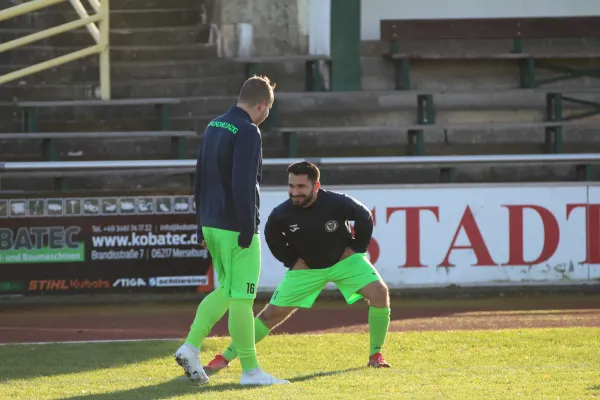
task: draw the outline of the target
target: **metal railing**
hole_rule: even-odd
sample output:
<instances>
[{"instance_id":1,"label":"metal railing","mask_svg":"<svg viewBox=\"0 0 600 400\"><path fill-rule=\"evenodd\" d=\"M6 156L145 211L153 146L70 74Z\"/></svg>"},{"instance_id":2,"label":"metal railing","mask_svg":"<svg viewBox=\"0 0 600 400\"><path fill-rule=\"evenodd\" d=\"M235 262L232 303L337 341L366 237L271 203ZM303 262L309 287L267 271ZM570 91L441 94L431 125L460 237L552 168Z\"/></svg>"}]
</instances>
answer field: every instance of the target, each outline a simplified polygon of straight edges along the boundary
<instances>
[{"instance_id":1,"label":"metal railing","mask_svg":"<svg viewBox=\"0 0 600 400\"><path fill-rule=\"evenodd\" d=\"M309 161L321 166L374 165L401 165L422 167L435 166L453 166L469 164L482 164L493 165L506 164L581 163L600 162L600 153L584 153L580 154L493 155L439 156L410 156L388 157L342 157L320 158L272 158L263 160L263 166L286 166L297 161ZM99 161L68 161L46 162L0 162L0 173L19 172L35 172L50 171L60 175L66 175L70 172L114 171L123 172L136 169L153 170L167 169L185 172L194 170L197 161L193 159L186 159L182 160L121 160Z\"/></svg>"},{"instance_id":2,"label":"metal railing","mask_svg":"<svg viewBox=\"0 0 600 400\"><path fill-rule=\"evenodd\" d=\"M393 165L412 167L439 167L440 183L454 183L452 170L457 166L478 164L484 165L539 164L574 164L578 181L592 181L591 164L600 164L600 153L591 154L548 154L526 155L479 155L457 156L413 156L391 157L346 157L324 158L272 158L263 160L263 166L285 166L298 161L310 161L320 166L357 166L374 168ZM27 177L34 176L38 178L54 178L54 190L67 191L68 186L64 178L70 177L95 176L113 173L144 175L169 175L184 174L189 175L191 187L193 184L193 177L197 160L191 159L184 160L125 160L103 161L69 161L47 162L0 162L0 192L2 188L2 180L6 178Z\"/></svg>"},{"instance_id":3,"label":"metal railing","mask_svg":"<svg viewBox=\"0 0 600 400\"><path fill-rule=\"evenodd\" d=\"M109 0L87 0L96 13L90 16L80 0L32 0L25 3L5 9L0 11L0 22L56 4L69 1L78 15L79 19L0 44L0 53L8 51L50 37L85 26L96 43L95 45L27 67L0 76L0 85L17 79L91 55L99 54L100 74L100 92L102 100L107 100L111 98L110 75L109 32Z\"/></svg>"}]
</instances>

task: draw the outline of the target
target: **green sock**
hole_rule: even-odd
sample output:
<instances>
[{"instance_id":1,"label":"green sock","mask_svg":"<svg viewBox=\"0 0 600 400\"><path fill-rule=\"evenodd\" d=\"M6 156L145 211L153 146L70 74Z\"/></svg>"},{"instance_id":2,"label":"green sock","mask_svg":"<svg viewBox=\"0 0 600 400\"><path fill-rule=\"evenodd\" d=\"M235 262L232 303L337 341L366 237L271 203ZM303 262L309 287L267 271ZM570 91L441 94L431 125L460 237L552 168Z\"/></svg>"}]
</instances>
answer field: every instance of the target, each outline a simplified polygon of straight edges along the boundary
<instances>
[{"instance_id":1,"label":"green sock","mask_svg":"<svg viewBox=\"0 0 600 400\"><path fill-rule=\"evenodd\" d=\"M390 308L383 308L369 307L368 322L370 330L370 356L376 353L380 352L386 338L390 321Z\"/></svg>"},{"instance_id":2,"label":"green sock","mask_svg":"<svg viewBox=\"0 0 600 400\"><path fill-rule=\"evenodd\" d=\"M264 323L260 318L256 317L254 320L255 332L255 343L259 342L270 333L270 330ZM229 361L233 360L238 356L236 346L234 342L231 342L229 346L226 351L222 353L222 356Z\"/></svg>"},{"instance_id":3,"label":"green sock","mask_svg":"<svg viewBox=\"0 0 600 400\"><path fill-rule=\"evenodd\" d=\"M196 316L191 326L186 342L187 343L199 349L203 341L207 337L215 323L221 319L227 310L229 305L229 299L223 295L222 289L217 289L204 298L197 308Z\"/></svg>"},{"instance_id":4,"label":"green sock","mask_svg":"<svg viewBox=\"0 0 600 400\"><path fill-rule=\"evenodd\" d=\"M228 325L229 323L229 331L232 341L236 343L238 356L239 357L242 369L245 372L259 367L256 353L255 344L253 305L253 300L245 299L234 299L230 299L229 316Z\"/></svg>"}]
</instances>

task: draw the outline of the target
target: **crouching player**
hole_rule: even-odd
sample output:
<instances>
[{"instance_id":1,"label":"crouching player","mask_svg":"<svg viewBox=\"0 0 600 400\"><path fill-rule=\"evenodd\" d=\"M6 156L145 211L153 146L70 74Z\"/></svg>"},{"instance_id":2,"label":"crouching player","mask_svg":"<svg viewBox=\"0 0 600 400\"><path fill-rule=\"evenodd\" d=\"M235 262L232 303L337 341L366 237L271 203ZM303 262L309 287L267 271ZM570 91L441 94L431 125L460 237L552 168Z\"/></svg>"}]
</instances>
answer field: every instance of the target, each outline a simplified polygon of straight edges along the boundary
<instances>
[{"instance_id":1,"label":"crouching player","mask_svg":"<svg viewBox=\"0 0 600 400\"><path fill-rule=\"evenodd\" d=\"M298 307L310 309L327 282L335 283L349 305L363 298L369 302L368 322L370 331L370 348L368 366L390 368L381 352L388 330L390 319L390 304L388 290L377 271L368 260L365 253L370 242L373 228L372 216L369 210L357 200L344 194L321 189L319 168L308 162L299 162L288 166L289 198L272 211L265 226L265 237L271 253L289 269L267 305L255 319L255 341L259 341L268 335L270 331L286 320ZM203 369L211 375L228 366L231 361L237 357L236 345L233 341L226 351L218 355ZM355 221L353 238L349 221Z\"/></svg>"}]
</instances>

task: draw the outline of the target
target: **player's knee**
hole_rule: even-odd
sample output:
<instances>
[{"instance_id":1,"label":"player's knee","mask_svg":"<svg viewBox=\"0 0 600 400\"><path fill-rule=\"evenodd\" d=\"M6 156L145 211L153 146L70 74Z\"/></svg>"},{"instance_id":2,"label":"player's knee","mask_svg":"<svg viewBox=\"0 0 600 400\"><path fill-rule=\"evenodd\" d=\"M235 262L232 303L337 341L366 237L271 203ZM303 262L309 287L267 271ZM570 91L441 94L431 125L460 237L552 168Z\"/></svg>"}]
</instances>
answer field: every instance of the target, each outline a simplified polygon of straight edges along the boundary
<instances>
[{"instance_id":1,"label":"player's knee","mask_svg":"<svg viewBox=\"0 0 600 400\"><path fill-rule=\"evenodd\" d=\"M381 282L382 286L382 295L384 300L385 306L385 307L389 308L390 306L390 301L389 290L387 286L384 282Z\"/></svg>"},{"instance_id":2,"label":"player's knee","mask_svg":"<svg viewBox=\"0 0 600 400\"><path fill-rule=\"evenodd\" d=\"M379 308L388 308L390 305L389 292L388 288L383 281L372 282L368 291L367 299L371 306Z\"/></svg>"}]
</instances>

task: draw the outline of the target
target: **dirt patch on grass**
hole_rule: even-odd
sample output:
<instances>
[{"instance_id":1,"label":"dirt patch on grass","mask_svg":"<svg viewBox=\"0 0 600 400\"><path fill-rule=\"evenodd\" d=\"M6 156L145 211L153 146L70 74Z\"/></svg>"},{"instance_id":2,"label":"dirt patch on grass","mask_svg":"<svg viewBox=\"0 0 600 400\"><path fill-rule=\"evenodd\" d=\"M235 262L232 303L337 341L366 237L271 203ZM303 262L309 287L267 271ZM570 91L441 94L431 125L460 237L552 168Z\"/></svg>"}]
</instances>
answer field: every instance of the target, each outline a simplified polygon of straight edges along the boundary
<instances>
[{"instance_id":1,"label":"dirt patch on grass","mask_svg":"<svg viewBox=\"0 0 600 400\"><path fill-rule=\"evenodd\" d=\"M185 338L196 312L197 303L182 303L165 305L57 306L33 306L5 309L0 314L0 343L66 341L146 339L165 338ZM563 296L549 297L541 296L532 298L491 299L395 300L392 309L391 331L452 330L526 328L551 327L600 327L600 296ZM300 310L272 333L313 333L368 332L367 318L368 306L364 303L348 306L338 301L319 301L315 308L308 310ZM228 336L226 316L213 329L212 336ZM265 303L258 303L255 309L258 313Z\"/></svg>"}]
</instances>

